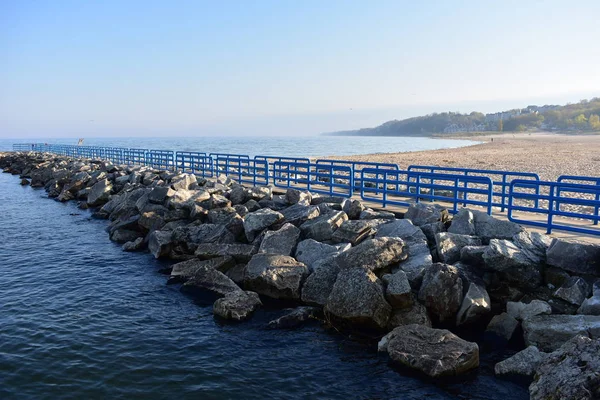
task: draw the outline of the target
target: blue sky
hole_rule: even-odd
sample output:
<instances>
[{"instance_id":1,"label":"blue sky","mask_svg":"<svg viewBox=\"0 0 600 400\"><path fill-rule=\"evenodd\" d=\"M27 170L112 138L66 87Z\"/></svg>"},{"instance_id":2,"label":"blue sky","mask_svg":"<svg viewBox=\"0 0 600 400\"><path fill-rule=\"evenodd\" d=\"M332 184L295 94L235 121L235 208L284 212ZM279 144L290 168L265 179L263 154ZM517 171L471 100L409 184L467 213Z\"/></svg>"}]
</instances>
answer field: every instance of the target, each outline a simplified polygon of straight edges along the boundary
<instances>
[{"instance_id":1,"label":"blue sky","mask_svg":"<svg viewBox=\"0 0 600 400\"><path fill-rule=\"evenodd\" d=\"M572 102L600 95L600 53L596 49L600 33L600 1L423 1L165 1L0 0L0 137L186 136L243 135L300 135L373 126L389 120L442 111L493 111L536 104Z\"/></svg>"}]
</instances>

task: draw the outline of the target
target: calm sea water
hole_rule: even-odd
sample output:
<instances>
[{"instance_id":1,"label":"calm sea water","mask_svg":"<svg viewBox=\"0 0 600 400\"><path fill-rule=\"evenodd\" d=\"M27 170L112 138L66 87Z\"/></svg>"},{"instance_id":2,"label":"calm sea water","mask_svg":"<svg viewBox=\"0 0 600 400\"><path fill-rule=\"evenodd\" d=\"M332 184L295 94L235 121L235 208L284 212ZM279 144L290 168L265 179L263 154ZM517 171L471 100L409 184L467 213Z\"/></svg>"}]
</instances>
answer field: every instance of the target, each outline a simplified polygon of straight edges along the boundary
<instances>
[{"instance_id":1,"label":"calm sea water","mask_svg":"<svg viewBox=\"0 0 600 400\"><path fill-rule=\"evenodd\" d=\"M0 399L84 399L93 398L198 399L335 398L420 399L527 399L526 388L493 378L492 365L500 356L485 356L478 371L459 381L434 381L391 369L384 357L376 353L374 344L360 343L316 325L294 330L265 330L266 323L283 312L276 309L260 310L250 322L238 324L221 324L213 318L211 305L199 303L181 293L176 286L166 286L166 277L158 272L165 265L145 253L125 253L107 238L106 221L91 219L88 212L78 210L73 203L63 204L47 199L43 190L19 186L17 177L0 173L0 202L2 209L0 224L0 386Z\"/></svg>"},{"instance_id":2,"label":"calm sea water","mask_svg":"<svg viewBox=\"0 0 600 400\"><path fill-rule=\"evenodd\" d=\"M310 136L302 138L284 137L201 137L167 138L90 138L85 140L84 144L89 145L181 151L199 151L208 153L215 152L251 155L272 155L292 157L319 157L333 155L348 155L382 153L390 153L460 147L478 143L473 141L465 140L436 139L421 137L393 137L389 138L375 137L331 137ZM77 139L4 139L0 140L0 150L12 150L12 143L26 143L35 142L69 144L77 145Z\"/></svg>"}]
</instances>

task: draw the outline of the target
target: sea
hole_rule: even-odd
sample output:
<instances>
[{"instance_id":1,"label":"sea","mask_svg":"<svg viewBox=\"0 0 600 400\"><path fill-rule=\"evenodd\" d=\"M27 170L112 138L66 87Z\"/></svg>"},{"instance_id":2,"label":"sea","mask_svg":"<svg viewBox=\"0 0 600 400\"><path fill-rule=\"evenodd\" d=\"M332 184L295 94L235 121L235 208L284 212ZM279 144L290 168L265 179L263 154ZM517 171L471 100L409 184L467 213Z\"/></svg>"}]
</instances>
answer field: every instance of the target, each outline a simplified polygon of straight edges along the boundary
<instances>
[{"instance_id":1,"label":"sea","mask_svg":"<svg viewBox=\"0 0 600 400\"><path fill-rule=\"evenodd\" d=\"M0 399L357 399L528 399L527 386L494 378L493 364L507 357L506 351L481 342L481 368L460 378L432 379L390 365L385 356L377 353L375 342L325 329L317 321L298 329L270 330L265 326L286 311L276 305L269 305L257 311L252 320L241 323L225 323L212 317L212 305L186 295L175 285L167 285L167 277L161 272L170 263L154 259L149 253L127 253L110 240L106 231L107 221L93 219L90 212L79 210L74 202L61 203L48 199L44 190L20 186L18 176L0 174L0 382ZM247 154L271 153L295 156L301 150L277 144L277 140L263 140L261 144L247 139L229 142L224 139L121 139L87 144L158 148L243 151ZM354 145L365 142L359 150L345 144L323 149L314 143L295 142L311 155L398 151L411 144L410 139L392 140L393 145L378 147L376 139L350 138ZM329 143L346 143L339 138L314 138ZM427 140L419 146L435 146Z\"/></svg>"},{"instance_id":2,"label":"sea","mask_svg":"<svg viewBox=\"0 0 600 400\"><path fill-rule=\"evenodd\" d=\"M148 138L136 137L88 138L84 140L84 145L96 146L134 148L181 151L194 151L210 153L223 153L248 155L252 157L256 155L263 155L289 157L319 157L385 153L392 153L462 147L478 143L470 140L446 139L423 137L364 137L350 136L346 137L320 136L292 137L275 137L271 136L261 137L208 137L177 137ZM0 139L0 150L12 150L12 143L42 143L76 145L78 139L70 138L42 138L31 139Z\"/></svg>"}]
</instances>

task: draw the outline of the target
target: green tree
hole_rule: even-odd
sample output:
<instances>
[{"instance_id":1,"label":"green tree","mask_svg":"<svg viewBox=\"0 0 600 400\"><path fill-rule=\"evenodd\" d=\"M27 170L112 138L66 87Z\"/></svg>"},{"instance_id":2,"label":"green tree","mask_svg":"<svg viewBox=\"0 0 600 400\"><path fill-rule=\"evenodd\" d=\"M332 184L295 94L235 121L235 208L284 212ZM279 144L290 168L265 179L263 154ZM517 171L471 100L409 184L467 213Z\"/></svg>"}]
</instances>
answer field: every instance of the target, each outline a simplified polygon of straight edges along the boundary
<instances>
[{"instance_id":1,"label":"green tree","mask_svg":"<svg viewBox=\"0 0 600 400\"><path fill-rule=\"evenodd\" d=\"M591 114L588 121L589 125L592 130L600 130L600 116L599 116L595 114Z\"/></svg>"},{"instance_id":2,"label":"green tree","mask_svg":"<svg viewBox=\"0 0 600 400\"><path fill-rule=\"evenodd\" d=\"M578 127L582 128L586 126L587 124L587 120L584 114L579 114L574 118L574 122Z\"/></svg>"}]
</instances>

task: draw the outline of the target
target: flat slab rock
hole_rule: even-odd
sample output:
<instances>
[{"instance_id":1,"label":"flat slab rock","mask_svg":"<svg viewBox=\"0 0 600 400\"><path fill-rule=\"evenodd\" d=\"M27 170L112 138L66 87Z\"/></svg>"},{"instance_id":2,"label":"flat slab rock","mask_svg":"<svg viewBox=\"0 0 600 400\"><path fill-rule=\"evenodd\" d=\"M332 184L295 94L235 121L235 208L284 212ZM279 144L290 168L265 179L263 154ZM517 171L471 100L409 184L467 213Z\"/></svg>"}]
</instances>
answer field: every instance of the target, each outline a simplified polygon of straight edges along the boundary
<instances>
[{"instance_id":1,"label":"flat slab rock","mask_svg":"<svg viewBox=\"0 0 600 400\"><path fill-rule=\"evenodd\" d=\"M414 369L432 377L450 376L459 375L479 366L479 349L477 344L462 339L448 330L435 329L420 325L413 324L398 327L388 334L387 351L392 361L409 368Z\"/></svg>"},{"instance_id":2,"label":"flat slab rock","mask_svg":"<svg viewBox=\"0 0 600 400\"><path fill-rule=\"evenodd\" d=\"M241 321L249 318L258 307L262 305L258 294L250 291L240 291L232 292L219 299L217 299L213 305L213 314L227 320Z\"/></svg>"},{"instance_id":3,"label":"flat slab rock","mask_svg":"<svg viewBox=\"0 0 600 400\"><path fill-rule=\"evenodd\" d=\"M553 351L559 348L563 344L575 336L580 335L596 339L600 339L600 316L580 315L539 315L527 319L523 322L524 338L527 345L536 345L541 351Z\"/></svg>"}]
</instances>

